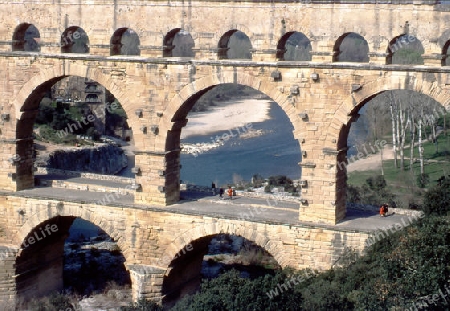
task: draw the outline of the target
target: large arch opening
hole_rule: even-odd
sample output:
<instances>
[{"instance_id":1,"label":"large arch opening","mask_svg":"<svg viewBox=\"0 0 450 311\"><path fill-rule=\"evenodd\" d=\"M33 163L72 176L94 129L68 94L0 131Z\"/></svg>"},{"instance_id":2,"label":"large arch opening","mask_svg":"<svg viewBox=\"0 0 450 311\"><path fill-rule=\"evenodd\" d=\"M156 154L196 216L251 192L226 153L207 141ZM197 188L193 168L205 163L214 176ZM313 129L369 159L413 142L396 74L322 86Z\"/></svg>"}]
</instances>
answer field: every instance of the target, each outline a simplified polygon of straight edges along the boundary
<instances>
[{"instance_id":1,"label":"large arch opening","mask_svg":"<svg viewBox=\"0 0 450 311\"><path fill-rule=\"evenodd\" d=\"M281 61L311 61L312 57L311 52L312 48L310 40L301 32L287 32L279 41L277 47L277 59Z\"/></svg>"},{"instance_id":2,"label":"large arch opening","mask_svg":"<svg viewBox=\"0 0 450 311\"><path fill-rule=\"evenodd\" d=\"M18 139L14 164L16 168L16 174L12 177L16 180L18 190L32 188L36 185L44 187L58 187L63 184L67 187L74 189L85 189L76 187L82 180L76 181L80 177L95 180L98 173L108 179L120 181L117 185L112 185L107 192L116 192L119 188L122 194L131 195L132 191L126 188L134 183L134 174L132 170L134 163L132 132L127 122L127 115L118 100L104 87L96 81L77 76L63 76L54 78L36 87L23 104L20 118L17 122L16 135ZM91 192L100 191L97 186L89 187ZM103 175L115 175L110 177Z\"/></svg>"},{"instance_id":3,"label":"large arch opening","mask_svg":"<svg viewBox=\"0 0 450 311\"><path fill-rule=\"evenodd\" d=\"M17 300L21 308L25 308L29 301L58 292L70 293L70 299L77 299L74 297L87 297L105 292L115 284L115 290L120 289L124 302L131 302L130 291L131 282L129 274L124 265L125 259L119 247L115 241L96 225L79 218L68 216L57 216L41 223L30 231L23 241L21 248L16 259L16 281Z\"/></svg>"},{"instance_id":4,"label":"large arch opening","mask_svg":"<svg viewBox=\"0 0 450 311\"><path fill-rule=\"evenodd\" d=\"M369 55L368 57L369 49L368 44L366 40L362 36L358 34L353 32L349 32L339 37L336 41L333 51L333 62L369 62Z\"/></svg>"},{"instance_id":5,"label":"large arch opening","mask_svg":"<svg viewBox=\"0 0 450 311\"><path fill-rule=\"evenodd\" d=\"M299 201L300 191L299 180L302 173L298 164L301 160L300 144L293 136L294 127L283 109L268 97L262 93L244 85L230 84L222 84L207 88L195 94L180 107L172 119L174 128L186 126L181 130L169 131L165 150L175 150L181 147L180 163L181 167L180 171L171 173L180 176L182 187L182 199L193 194L190 189L215 187L217 191L212 193L220 194L220 188L224 191L230 187L249 195L253 192L264 197L284 193L295 202ZM176 165L173 170L179 170Z\"/></svg>"},{"instance_id":6,"label":"large arch opening","mask_svg":"<svg viewBox=\"0 0 450 311\"><path fill-rule=\"evenodd\" d=\"M36 52L40 52L40 34L38 29L32 24L24 23L18 25L15 30L13 35L12 42L12 51L21 51Z\"/></svg>"},{"instance_id":7,"label":"large arch opening","mask_svg":"<svg viewBox=\"0 0 450 311\"><path fill-rule=\"evenodd\" d=\"M89 39L85 31L81 27L75 26L71 26L64 31L61 35L61 53L89 53L90 49L89 44Z\"/></svg>"},{"instance_id":8,"label":"large arch opening","mask_svg":"<svg viewBox=\"0 0 450 311\"><path fill-rule=\"evenodd\" d=\"M425 51L423 46L421 42L418 38L413 35L409 34L402 34L392 39L389 44L387 51L388 55L386 59L386 64L414 65L423 65L424 61L422 55Z\"/></svg>"},{"instance_id":9,"label":"large arch opening","mask_svg":"<svg viewBox=\"0 0 450 311\"><path fill-rule=\"evenodd\" d=\"M234 29L225 33L220 39L218 45L218 59L252 59L252 51L251 53L252 46L251 42L248 36L244 32Z\"/></svg>"},{"instance_id":10,"label":"large arch opening","mask_svg":"<svg viewBox=\"0 0 450 311\"><path fill-rule=\"evenodd\" d=\"M345 150L338 158L338 186L346 185L346 191L341 193L347 196L347 203L352 203L379 206L385 202L394 207L409 208L414 208L422 203L423 195L427 188L437 184L440 178L448 178L448 172L450 168L447 164L450 153L450 144L447 134L447 112L442 105L429 96L415 91L395 89L382 91L367 98L356 107L351 114L352 118L341 130L338 149Z\"/></svg>"},{"instance_id":11,"label":"large arch opening","mask_svg":"<svg viewBox=\"0 0 450 311\"><path fill-rule=\"evenodd\" d=\"M175 28L167 33L163 40L163 57L195 57L195 54L193 50L195 43L190 33L180 28Z\"/></svg>"},{"instance_id":12,"label":"large arch opening","mask_svg":"<svg viewBox=\"0 0 450 311\"><path fill-rule=\"evenodd\" d=\"M268 274L272 274L277 270L282 269L271 254L255 243L240 236L228 234L218 234L200 238L187 245L175 255L175 258L170 262L168 271L164 277L162 290L164 307L169 308L185 295L192 294L198 291L202 280L212 279L217 277L223 273L232 270L238 270L242 278L249 278L253 279Z\"/></svg>"},{"instance_id":13,"label":"large arch opening","mask_svg":"<svg viewBox=\"0 0 450 311\"><path fill-rule=\"evenodd\" d=\"M121 55L140 55L140 40L138 34L133 30L129 28L118 28L114 33L110 41L110 56Z\"/></svg>"}]
</instances>

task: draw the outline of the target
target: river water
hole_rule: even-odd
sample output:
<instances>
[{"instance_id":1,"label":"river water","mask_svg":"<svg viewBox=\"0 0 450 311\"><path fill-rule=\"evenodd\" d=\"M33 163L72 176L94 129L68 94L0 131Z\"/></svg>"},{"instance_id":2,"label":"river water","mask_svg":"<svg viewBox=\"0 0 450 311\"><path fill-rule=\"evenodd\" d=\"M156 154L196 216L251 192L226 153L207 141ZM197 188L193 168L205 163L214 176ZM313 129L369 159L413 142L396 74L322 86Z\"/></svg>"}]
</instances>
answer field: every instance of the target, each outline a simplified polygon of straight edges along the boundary
<instances>
[{"instance_id":1,"label":"river water","mask_svg":"<svg viewBox=\"0 0 450 311\"><path fill-rule=\"evenodd\" d=\"M270 119L260 123L251 123L251 129L260 130L267 134L247 139L241 138L237 130L223 131L201 136L191 136L181 141L185 143L211 143L217 135L221 137L225 134L232 134L236 137L230 137L223 146L198 155L181 154L181 182L209 186L213 182L218 186L235 183L241 180L250 181L253 174L259 174L266 178L275 175L285 175L293 179L301 179L301 170L298 164L301 160L299 142L293 138L293 126L285 113L274 101L270 105ZM363 122L355 122L351 128L348 139L348 155L356 154L357 150L353 146L359 141L364 140L367 135L367 128Z\"/></svg>"},{"instance_id":2,"label":"river water","mask_svg":"<svg viewBox=\"0 0 450 311\"><path fill-rule=\"evenodd\" d=\"M210 143L217 135L221 137L225 134L232 134L236 137L230 137L223 146L217 148L196 156L188 154L181 154L181 182L208 186L213 182L218 186L243 180L250 181L253 174L259 174L266 178L273 175L286 175L293 179L299 179L301 172L298 164L301 159L299 144L293 137L293 127L283 110L275 103L270 103L270 119L260 123L251 123L251 129L256 130L261 130L266 134L251 138L242 138L239 133L246 132L241 128L240 130L222 131L206 135L189 137L183 140L184 143Z\"/></svg>"}]
</instances>

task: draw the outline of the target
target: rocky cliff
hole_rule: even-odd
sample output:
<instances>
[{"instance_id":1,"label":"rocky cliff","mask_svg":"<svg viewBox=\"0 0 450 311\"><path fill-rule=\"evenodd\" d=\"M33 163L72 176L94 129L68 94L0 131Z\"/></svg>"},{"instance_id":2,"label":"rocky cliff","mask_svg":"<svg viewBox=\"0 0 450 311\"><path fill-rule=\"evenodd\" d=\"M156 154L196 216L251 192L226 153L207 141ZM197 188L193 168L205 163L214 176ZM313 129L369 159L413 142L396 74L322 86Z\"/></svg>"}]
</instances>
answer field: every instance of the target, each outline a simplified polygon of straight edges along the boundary
<instances>
[{"instance_id":1,"label":"rocky cliff","mask_svg":"<svg viewBox=\"0 0 450 311\"><path fill-rule=\"evenodd\" d=\"M102 174L115 174L117 173L127 166L127 158L122 149L117 146L109 144L105 144L92 147L87 147L73 148L61 150L56 150L50 153L45 166L51 168L75 171L81 171Z\"/></svg>"}]
</instances>

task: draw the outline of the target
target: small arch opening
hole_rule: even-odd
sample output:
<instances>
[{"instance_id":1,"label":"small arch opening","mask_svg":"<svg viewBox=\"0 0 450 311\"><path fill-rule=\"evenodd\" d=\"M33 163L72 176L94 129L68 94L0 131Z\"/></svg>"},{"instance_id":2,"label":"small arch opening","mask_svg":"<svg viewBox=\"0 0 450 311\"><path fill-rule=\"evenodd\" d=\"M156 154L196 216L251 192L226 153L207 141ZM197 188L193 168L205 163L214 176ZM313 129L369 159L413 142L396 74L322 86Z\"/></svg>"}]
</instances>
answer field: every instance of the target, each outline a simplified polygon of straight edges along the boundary
<instances>
[{"instance_id":1,"label":"small arch opening","mask_svg":"<svg viewBox=\"0 0 450 311\"><path fill-rule=\"evenodd\" d=\"M180 28L175 28L166 34L163 40L163 57L195 57L195 53L193 50L195 43L190 33Z\"/></svg>"},{"instance_id":2,"label":"small arch opening","mask_svg":"<svg viewBox=\"0 0 450 311\"><path fill-rule=\"evenodd\" d=\"M61 53L89 53L90 50L89 45L89 39L85 31L81 28L77 26L71 26L64 31L61 36Z\"/></svg>"},{"instance_id":3,"label":"small arch opening","mask_svg":"<svg viewBox=\"0 0 450 311\"><path fill-rule=\"evenodd\" d=\"M369 62L369 57L368 55L369 49L367 41L360 35L354 32L350 32L345 34L338 38L335 44L333 51L333 62Z\"/></svg>"},{"instance_id":4,"label":"small arch opening","mask_svg":"<svg viewBox=\"0 0 450 311\"><path fill-rule=\"evenodd\" d=\"M386 59L386 64L413 65L423 65L424 61L422 55L425 51L423 46L421 42L418 38L413 35L409 34L403 34L396 37L390 41L387 51L388 55Z\"/></svg>"},{"instance_id":5,"label":"small arch opening","mask_svg":"<svg viewBox=\"0 0 450 311\"><path fill-rule=\"evenodd\" d=\"M110 45L111 45L110 50L110 56L121 55L140 55L140 50L139 48L140 44L140 40L138 34L133 30L129 28L121 28L116 30L111 38Z\"/></svg>"},{"instance_id":6,"label":"small arch opening","mask_svg":"<svg viewBox=\"0 0 450 311\"><path fill-rule=\"evenodd\" d=\"M281 61L311 61L312 57L311 52L312 48L310 40L301 32L288 32L282 37L278 43L277 48L277 59Z\"/></svg>"},{"instance_id":7,"label":"small arch opening","mask_svg":"<svg viewBox=\"0 0 450 311\"><path fill-rule=\"evenodd\" d=\"M219 41L218 48L219 49L218 54L218 59L252 59L252 55L251 51L252 47L249 37L244 33L236 29L227 32L223 35Z\"/></svg>"},{"instance_id":8,"label":"small arch opening","mask_svg":"<svg viewBox=\"0 0 450 311\"><path fill-rule=\"evenodd\" d=\"M450 66L450 48L449 50L450 44L450 40L446 42L442 50L442 56L441 65L444 66Z\"/></svg>"},{"instance_id":9,"label":"small arch opening","mask_svg":"<svg viewBox=\"0 0 450 311\"><path fill-rule=\"evenodd\" d=\"M13 35L12 42L12 51L21 51L36 52L40 52L40 35L39 31L33 24L23 23L16 27Z\"/></svg>"}]
</instances>

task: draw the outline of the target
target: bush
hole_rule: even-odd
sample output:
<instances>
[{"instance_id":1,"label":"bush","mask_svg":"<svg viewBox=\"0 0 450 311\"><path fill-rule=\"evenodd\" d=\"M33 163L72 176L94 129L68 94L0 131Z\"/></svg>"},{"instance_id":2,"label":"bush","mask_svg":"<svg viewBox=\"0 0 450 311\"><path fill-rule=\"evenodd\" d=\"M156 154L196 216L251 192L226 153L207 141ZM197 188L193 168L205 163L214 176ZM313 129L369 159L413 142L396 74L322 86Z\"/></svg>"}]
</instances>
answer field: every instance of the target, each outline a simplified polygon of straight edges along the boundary
<instances>
[{"instance_id":1,"label":"bush","mask_svg":"<svg viewBox=\"0 0 450 311\"><path fill-rule=\"evenodd\" d=\"M138 302L130 304L130 306L120 308L120 311L162 311L163 309L161 306L154 302L149 300L144 299L140 299Z\"/></svg>"},{"instance_id":2,"label":"bush","mask_svg":"<svg viewBox=\"0 0 450 311\"><path fill-rule=\"evenodd\" d=\"M221 275L217 278L203 281L200 292L194 295L185 297L178 302L171 311L186 311L209 310L221 311L230 310L236 311L259 310L299 310L298 306L302 300L301 294L293 288L286 287L286 291L278 292L278 284L284 284L287 280L288 274L287 270L278 272L273 275L268 274L253 280L240 277L239 271L232 270ZM274 294L270 299L268 293ZM277 295L273 292L277 289Z\"/></svg>"},{"instance_id":3,"label":"bush","mask_svg":"<svg viewBox=\"0 0 450 311\"><path fill-rule=\"evenodd\" d=\"M70 302L70 298L67 296L60 293L54 293L47 297L34 300L29 303L29 310L34 311L44 311L75 310L74 306Z\"/></svg>"},{"instance_id":4,"label":"bush","mask_svg":"<svg viewBox=\"0 0 450 311\"><path fill-rule=\"evenodd\" d=\"M277 175L275 176L270 176L268 182L269 180L269 185L277 186L281 186L292 185L293 183L293 181L285 175Z\"/></svg>"},{"instance_id":5,"label":"bush","mask_svg":"<svg viewBox=\"0 0 450 311\"><path fill-rule=\"evenodd\" d=\"M395 195L387 188L387 184L383 176L376 176L370 177L365 181L367 182L360 187L348 185L347 188L347 202L352 203L357 203L374 205L378 206L385 202L394 207L398 206Z\"/></svg>"},{"instance_id":6,"label":"bush","mask_svg":"<svg viewBox=\"0 0 450 311\"><path fill-rule=\"evenodd\" d=\"M348 185L347 188L347 202L352 203L360 203L361 199L360 188L352 185Z\"/></svg>"},{"instance_id":7,"label":"bush","mask_svg":"<svg viewBox=\"0 0 450 311\"><path fill-rule=\"evenodd\" d=\"M423 188L425 188L429 183L429 175L425 173L423 174L419 174L417 177L417 183L418 187Z\"/></svg>"},{"instance_id":8,"label":"bush","mask_svg":"<svg viewBox=\"0 0 450 311\"><path fill-rule=\"evenodd\" d=\"M442 185L437 185L429 189L425 194L424 201L423 210L426 215L446 215L450 208L450 179L446 179L440 184Z\"/></svg>"},{"instance_id":9,"label":"bush","mask_svg":"<svg viewBox=\"0 0 450 311\"><path fill-rule=\"evenodd\" d=\"M382 175L378 175L374 177L369 177L366 181L366 183L372 191L379 191L385 188L387 185L386 181Z\"/></svg>"}]
</instances>

